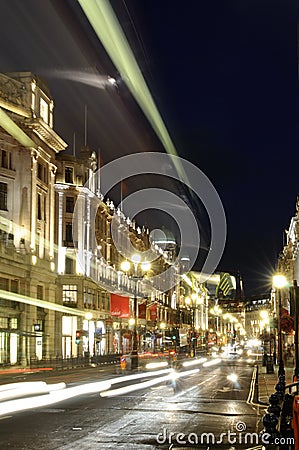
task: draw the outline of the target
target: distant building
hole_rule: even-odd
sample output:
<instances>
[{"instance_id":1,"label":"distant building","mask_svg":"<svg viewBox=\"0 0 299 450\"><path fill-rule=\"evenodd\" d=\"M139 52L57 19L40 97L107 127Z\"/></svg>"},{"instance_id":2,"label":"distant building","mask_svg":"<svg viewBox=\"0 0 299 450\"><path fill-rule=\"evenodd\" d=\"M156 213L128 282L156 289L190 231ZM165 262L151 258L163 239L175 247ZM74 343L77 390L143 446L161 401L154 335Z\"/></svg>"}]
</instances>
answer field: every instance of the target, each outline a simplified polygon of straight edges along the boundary
<instances>
[{"instance_id":1,"label":"distant building","mask_svg":"<svg viewBox=\"0 0 299 450\"><path fill-rule=\"evenodd\" d=\"M245 327L247 334L248 338L260 338L263 331L265 329L269 330L271 323L273 327L273 305L271 299L270 294L266 294L262 295L253 296L246 300L245 307Z\"/></svg>"}]
</instances>

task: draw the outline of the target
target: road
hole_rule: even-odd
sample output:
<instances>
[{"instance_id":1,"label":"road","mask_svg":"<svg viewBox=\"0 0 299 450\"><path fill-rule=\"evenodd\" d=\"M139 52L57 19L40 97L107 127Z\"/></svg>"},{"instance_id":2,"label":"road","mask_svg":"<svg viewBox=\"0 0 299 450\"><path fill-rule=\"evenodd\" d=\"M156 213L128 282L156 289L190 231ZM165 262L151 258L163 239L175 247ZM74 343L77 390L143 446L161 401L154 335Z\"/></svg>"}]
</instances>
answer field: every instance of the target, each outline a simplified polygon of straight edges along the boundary
<instances>
[{"instance_id":1,"label":"road","mask_svg":"<svg viewBox=\"0 0 299 450\"><path fill-rule=\"evenodd\" d=\"M136 449L141 450L145 449L208 448L247 448L256 446L256 434L261 428L261 418L265 411L252 402L251 394L253 367L241 361L222 361L215 365L207 367L200 366L200 371L175 380L164 381L149 387L109 397L101 397L98 392L87 394L37 409L7 415L0 418L0 436L1 448L22 450L53 449L68 450L75 449ZM147 377L140 380L122 382L110 388L117 389L153 379L155 377ZM54 378L48 377L48 382L61 381L62 377L67 378L68 374L61 374ZM78 385L77 375L72 375L67 386ZM114 376L111 372L101 373L98 377L108 379ZM99 369L95 368L93 374L94 380ZM245 433L253 433L248 435L245 442ZM230 375L237 375L237 381ZM184 370L195 369L191 367Z\"/></svg>"}]
</instances>

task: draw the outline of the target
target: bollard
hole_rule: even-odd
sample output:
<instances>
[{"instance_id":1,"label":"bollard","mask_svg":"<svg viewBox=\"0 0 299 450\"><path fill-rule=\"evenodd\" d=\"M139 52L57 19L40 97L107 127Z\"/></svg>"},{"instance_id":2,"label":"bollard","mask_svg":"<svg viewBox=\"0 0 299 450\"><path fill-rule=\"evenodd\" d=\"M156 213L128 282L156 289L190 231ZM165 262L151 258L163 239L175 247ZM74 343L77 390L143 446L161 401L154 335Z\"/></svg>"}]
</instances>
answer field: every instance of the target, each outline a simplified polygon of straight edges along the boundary
<instances>
[{"instance_id":1,"label":"bollard","mask_svg":"<svg viewBox=\"0 0 299 450\"><path fill-rule=\"evenodd\" d=\"M282 383L284 386L284 388L286 384L285 375L279 375L278 379L280 383Z\"/></svg>"},{"instance_id":2,"label":"bollard","mask_svg":"<svg viewBox=\"0 0 299 450\"><path fill-rule=\"evenodd\" d=\"M175 352L172 359L172 364L174 368L176 367L177 363L177 355Z\"/></svg>"},{"instance_id":3,"label":"bollard","mask_svg":"<svg viewBox=\"0 0 299 450\"><path fill-rule=\"evenodd\" d=\"M269 400L270 405L267 410L269 413L273 413L276 417L279 417L281 412L281 408L279 405L280 400L278 395L275 393L270 395Z\"/></svg>"},{"instance_id":4,"label":"bollard","mask_svg":"<svg viewBox=\"0 0 299 450\"><path fill-rule=\"evenodd\" d=\"M263 442L265 448L272 448L275 444L275 439L279 438L280 434L277 428L278 423L278 419L275 414L271 413L268 413L263 417L263 421L264 429L261 433L262 442Z\"/></svg>"},{"instance_id":5,"label":"bollard","mask_svg":"<svg viewBox=\"0 0 299 450\"><path fill-rule=\"evenodd\" d=\"M285 382L281 381L280 381L276 384L275 389L280 401L282 402L284 398L285 392Z\"/></svg>"},{"instance_id":6,"label":"bollard","mask_svg":"<svg viewBox=\"0 0 299 450\"><path fill-rule=\"evenodd\" d=\"M123 354L120 358L120 366L122 371L124 371L126 368L126 356L124 355Z\"/></svg>"}]
</instances>

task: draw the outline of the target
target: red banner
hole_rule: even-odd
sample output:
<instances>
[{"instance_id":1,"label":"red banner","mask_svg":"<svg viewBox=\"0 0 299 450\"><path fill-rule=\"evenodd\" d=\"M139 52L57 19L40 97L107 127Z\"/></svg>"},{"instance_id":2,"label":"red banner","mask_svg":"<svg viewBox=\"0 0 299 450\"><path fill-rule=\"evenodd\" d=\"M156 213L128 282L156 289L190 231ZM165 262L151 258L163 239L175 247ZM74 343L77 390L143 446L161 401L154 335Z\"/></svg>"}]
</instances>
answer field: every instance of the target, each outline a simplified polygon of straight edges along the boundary
<instances>
[{"instance_id":1,"label":"red banner","mask_svg":"<svg viewBox=\"0 0 299 450\"><path fill-rule=\"evenodd\" d=\"M119 317L120 318L128 318L130 317L129 298L130 297L126 297L111 293L110 296L110 312L111 316Z\"/></svg>"},{"instance_id":2,"label":"red banner","mask_svg":"<svg viewBox=\"0 0 299 450\"><path fill-rule=\"evenodd\" d=\"M280 320L280 326L282 330L283 331L288 334L289 333L291 333L294 328L294 321L293 317L288 314L286 314L282 316Z\"/></svg>"},{"instance_id":3,"label":"red banner","mask_svg":"<svg viewBox=\"0 0 299 450\"><path fill-rule=\"evenodd\" d=\"M158 305L154 304L152 305L151 305L149 309L150 311L150 320L153 321L157 320L157 306Z\"/></svg>"},{"instance_id":4,"label":"red banner","mask_svg":"<svg viewBox=\"0 0 299 450\"><path fill-rule=\"evenodd\" d=\"M146 319L146 302L139 304L138 307L138 318L142 319Z\"/></svg>"}]
</instances>

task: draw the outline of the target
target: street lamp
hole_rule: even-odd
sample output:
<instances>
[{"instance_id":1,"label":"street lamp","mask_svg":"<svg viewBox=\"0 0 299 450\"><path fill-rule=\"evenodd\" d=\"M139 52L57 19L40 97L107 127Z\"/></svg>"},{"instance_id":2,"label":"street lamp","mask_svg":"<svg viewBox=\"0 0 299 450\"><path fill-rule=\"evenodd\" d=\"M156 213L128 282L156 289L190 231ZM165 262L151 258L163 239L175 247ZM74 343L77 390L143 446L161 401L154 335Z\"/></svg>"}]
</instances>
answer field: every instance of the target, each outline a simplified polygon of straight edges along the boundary
<instances>
[{"instance_id":1,"label":"street lamp","mask_svg":"<svg viewBox=\"0 0 299 450\"><path fill-rule=\"evenodd\" d=\"M212 308L211 307L210 312L215 318L215 323L216 341L216 345L218 345L218 341L219 325L219 318L222 314L222 310L217 304ZM221 336L221 331L220 334Z\"/></svg>"},{"instance_id":2,"label":"street lamp","mask_svg":"<svg viewBox=\"0 0 299 450\"><path fill-rule=\"evenodd\" d=\"M260 334L264 333L263 334L263 360L262 364L263 366L267 366L268 357L266 341L267 341L267 326L269 323L269 316L268 311L264 310L261 310L260 313Z\"/></svg>"},{"instance_id":3,"label":"street lamp","mask_svg":"<svg viewBox=\"0 0 299 450\"><path fill-rule=\"evenodd\" d=\"M160 322L160 328L162 332L162 348L164 352L165 342L165 333L166 325L163 321L161 324Z\"/></svg>"},{"instance_id":4,"label":"street lamp","mask_svg":"<svg viewBox=\"0 0 299 450\"><path fill-rule=\"evenodd\" d=\"M200 303L200 298L199 298L197 293L193 292L191 295L191 299L190 297L186 297L185 299L185 303L191 308L192 312L192 320L191 349L191 357L195 357L196 355L196 347L195 343L196 339L195 326L195 310L198 303Z\"/></svg>"},{"instance_id":5,"label":"street lamp","mask_svg":"<svg viewBox=\"0 0 299 450\"><path fill-rule=\"evenodd\" d=\"M134 283L134 292L133 315L134 322L133 327L133 335L132 350L131 354L132 358L131 363L131 369L138 369L138 346L137 331L138 323L137 325L138 317L138 310L137 287L137 282L144 277L138 277L138 266L140 265L142 271L145 272L150 270L151 266L149 262L145 261L141 262L141 256L138 254L133 254L131 258L134 268L134 273L133 277ZM127 273L130 269L131 265L129 261L126 260L121 263L121 269Z\"/></svg>"},{"instance_id":6,"label":"street lamp","mask_svg":"<svg viewBox=\"0 0 299 450\"><path fill-rule=\"evenodd\" d=\"M283 356L282 335L281 324L282 304L281 293L281 289L285 287L287 283L286 277L281 274L277 274L273 276L273 284L276 289L277 289L278 293L278 309L279 313L278 324L278 343L279 361L279 365L278 376L284 376L285 374Z\"/></svg>"}]
</instances>

